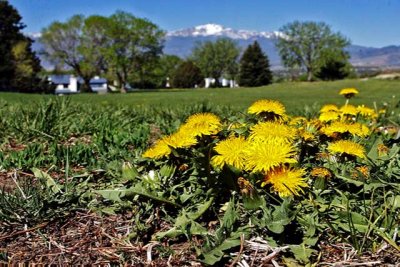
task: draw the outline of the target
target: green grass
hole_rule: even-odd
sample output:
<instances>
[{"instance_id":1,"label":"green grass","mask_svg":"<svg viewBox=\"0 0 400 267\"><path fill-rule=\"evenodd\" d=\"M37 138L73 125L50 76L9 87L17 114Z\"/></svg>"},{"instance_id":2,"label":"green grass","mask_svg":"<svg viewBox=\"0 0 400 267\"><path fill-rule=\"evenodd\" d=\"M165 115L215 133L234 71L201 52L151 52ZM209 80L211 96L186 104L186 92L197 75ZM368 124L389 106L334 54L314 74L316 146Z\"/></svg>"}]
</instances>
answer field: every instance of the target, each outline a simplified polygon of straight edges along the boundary
<instances>
[{"instance_id":1,"label":"green grass","mask_svg":"<svg viewBox=\"0 0 400 267\"><path fill-rule=\"evenodd\" d=\"M346 87L356 87L361 93L351 101L354 104L364 104L372 107L375 102L379 104L383 102L391 102L394 95L399 95L400 89L400 81L396 80L389 81L381 80L343 80L345 81L325 82L312 82L314 83L301 82L291 83L293 82L280 83L262 87L252 88L236 88L232 89L228 88L208 89L184 89L180 90L176 89L147 91L139 91L126 94L110 94L104 95L82 94L71 96L72 102L89 104L104 105L125 105L133 107L175 107L191 105L194 103L207 102L213 105L222 105L230 108L234 110L243 111L255 100L263 98L279 100L284 103L290 113L292 112L314 104L321 105L327 103L343 104L343 97L338 94L339 90ZM5 93L1 93L0 98L10 102L19 102L25 104L38 101L44 98L51 98L56 96L44 95L36 95Z\"/></svg>"}]
</instances>

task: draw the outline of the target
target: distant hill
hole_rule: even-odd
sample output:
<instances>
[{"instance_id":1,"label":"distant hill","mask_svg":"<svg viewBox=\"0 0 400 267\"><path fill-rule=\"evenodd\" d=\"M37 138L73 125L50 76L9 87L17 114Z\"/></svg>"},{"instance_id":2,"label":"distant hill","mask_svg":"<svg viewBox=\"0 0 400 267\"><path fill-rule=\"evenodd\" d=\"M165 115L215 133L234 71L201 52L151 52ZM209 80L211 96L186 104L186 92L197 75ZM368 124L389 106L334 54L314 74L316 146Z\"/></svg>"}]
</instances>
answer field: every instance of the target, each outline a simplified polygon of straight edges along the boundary
<instances>
[{"instance_id":1,"label":"distant hill","mask_svg":"<svg viewBox=\"0 0 400 267\"><path fill-rule=\"evenodd\" d=\"M280 60L275 44L278 38L285 37L283 33L276 31L267 32L261 31L238 30L226 27L216 24L206 24L190 28L173 31L167 33L165 42L164 53L169 54L176 55L184 58L190 55L193 48L198 42L213 41L219 38L224 37L233 39L244 50L250 44L257 40L265 53L268 55L271 66L276 69L282 68ZM369 47L357 45L350 45L347 49L351 57L350 61L354 66L359 67L400 68L400 46L393 45L380 48ZM43 49L38 35L33 36L29 36L36 41L32 47L39 55L42 61L42 65L47 69L51 69L53 67L43 56L40 52Z\"/></svg>"}]
</instances>

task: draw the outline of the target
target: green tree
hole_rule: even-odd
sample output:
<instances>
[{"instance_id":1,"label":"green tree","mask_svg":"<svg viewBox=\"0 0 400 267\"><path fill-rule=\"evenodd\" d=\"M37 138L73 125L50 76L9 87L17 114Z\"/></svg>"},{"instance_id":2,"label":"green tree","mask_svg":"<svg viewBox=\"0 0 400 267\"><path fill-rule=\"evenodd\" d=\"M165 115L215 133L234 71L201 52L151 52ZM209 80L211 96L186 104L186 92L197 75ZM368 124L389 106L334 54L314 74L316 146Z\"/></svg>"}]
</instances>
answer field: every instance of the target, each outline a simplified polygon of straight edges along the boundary
<instances>
[{"instance_id":1,"label":"green tree","mask_svg":"<svg viewBox=\"0 0 400 267\"><path fill-rule=\"evenodd\" d=\"M204 77L199 67L196 66L193 62L189 60L189 61L182 62L178 67L172 77L172 86L176 88L192 88L202 83L204 79Z\"/></svg>"},{"instance_id":2,"label":"green tree","mask_svg":"<svg viewBox=\"0 0 400 267\"><path fill-rule=\"evenodd\" d=\"M68 67L72 69L76 75L81 77L84 83L81 89L84 92L91 92L90 80L94 75L99 74L99 68L100 64L94 60L95 56L100 51L96 41L90 38L97 35L89 35L91 29L97 28L102 29L102 27L96 27L92 21L92 19L87 19L82 15L75 15L63 23L58 21L54 22L46 28L42 30L42 36L41 40L44 46L45 54L49 60L58 66Z\"/></svg>"},{"instance_id":3,"label":"green tree","mask_svg":"<svg viewBox=\"0 0 400 267\"><path fill-rule=\"evenodd\" d=\"M306 70L308 82L312 80L315 74L327 59L327 57L340 57L340 58L348 56L344 51L344 48L350 44L350 41L343 36L338 32L332 32L330 26L322 22L302 22L296 21L285 25L279 30L283 33L283 37L279 39L276 45L280 54L284 66L291 68L300 66Z\"/></svg>"},{"instance_id":4,"label":"green tree","mask_svg":"<svg viewBox=\"0 0 400 267\"><path fill-rule=\"evenodd\" d=\"M324 80L336 80L343 79L349 76L352 70L352 68L348 61L344 60L336 59L333 58L328 60L323 64L319 70L316 75L319 79Z\"/></svg>"},{"instance_id":5,"label":"green tree","mask_svg":"<svg viewBox=\"0 0 400 267\"><path fill-rule=\"evenodd\" d=\"M41 69L40 62L36 55L31 49L32 41L31 39L23 35L21 31L26 26L21 22L22 18L16 9L6 1L0 1L0 83L0 90L9 90L28 91L38 86L39 80L37 76Z\"/></svg>"},{"instance_id":6,"label":"green tree","mask_svg":"<svg viewBox=\"0 0 400 267\"><path fill-rule=\"evenodd\" d=\"M239 74L238 77L240 86L245 86L252 87L266 85L271 83L272 79L272 74L270 70L269 60L267 56L263 53L261 48L257 41L247 47L242 56L240 60Z\"/></svg>"},{"instance_id":7,"label":"green tree","mask_svg":"<svg viewBox=\"0 0 400 267\"><path fill-rule=\"evenodd\" d=\"M164 32L156 25L146 19L138 18L126 12L118 11L109 18L109 23L105 33L107 40L106 45L103 49L106 61L108 77L116 81L122 93L126 91L126 85L130 79L136 80L138 84L144 84L149 68L155 65L162 52L164 36Z\"/></svg>"},{"instance_id":8,"label":"green tree","mask_svg":"<svg viewBox=\"0 0 400 267\"><path fill-rule=\"evenodd\" d=\"M221 38L214 42L207 41L203 43L198 43L193 50L191 57L196 64L201 70L204 76L214 78L217 83L219 78L224 77L231 79L235 78L238 71L238 65L237 61L240 51L236 43L230 39L225 38Z\"/></svg>"}]
</instances>

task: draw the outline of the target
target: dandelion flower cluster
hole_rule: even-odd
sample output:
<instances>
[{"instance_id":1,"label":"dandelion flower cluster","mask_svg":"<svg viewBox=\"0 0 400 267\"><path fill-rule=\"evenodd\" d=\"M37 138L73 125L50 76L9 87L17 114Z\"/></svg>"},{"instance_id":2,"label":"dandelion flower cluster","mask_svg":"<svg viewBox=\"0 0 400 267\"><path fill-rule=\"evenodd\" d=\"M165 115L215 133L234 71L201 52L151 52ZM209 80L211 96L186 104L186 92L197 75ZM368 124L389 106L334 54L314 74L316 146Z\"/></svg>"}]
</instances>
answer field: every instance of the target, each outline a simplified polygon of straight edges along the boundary
<instances>
[{"instance_id":1,"label":"dandelion flower cluster","mask_svg":"<svg viewBox=\"0 0 400 267\"><path fill-rule=\"evenodd\" d=\"M157 141L155 145L147 150L143 153L143 157L155 159L159 159L167 156L171 154L173 149L184 148L188 148L197 144L197 140L196 137L204 135L210 135L218 133L222 126L221 122L218 116L214 114L210 113L198 113L200 114L195 114L189 117L186 122L178 130L178 131L170 135L166 136L161 139Z\"/></svg>"}]
</instances>

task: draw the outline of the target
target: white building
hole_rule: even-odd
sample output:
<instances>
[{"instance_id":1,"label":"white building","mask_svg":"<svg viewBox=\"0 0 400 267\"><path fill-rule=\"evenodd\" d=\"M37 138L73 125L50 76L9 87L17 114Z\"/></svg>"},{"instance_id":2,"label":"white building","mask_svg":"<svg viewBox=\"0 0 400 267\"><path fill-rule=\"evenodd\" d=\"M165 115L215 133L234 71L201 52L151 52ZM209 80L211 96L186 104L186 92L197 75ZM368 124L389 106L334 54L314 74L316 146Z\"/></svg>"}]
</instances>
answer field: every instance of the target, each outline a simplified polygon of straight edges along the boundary
<instances>
[{"instance_id":1,"label":"white building","mask_svg":"<svg viewBox=\"0 0 400 267\"><path fill-rule=\"evenodd\" d=\"M79 77L79 78L72 75L52 75L47 79L50 83L55 85L55 94L72 94L80 92L79 88L83 83L83 79ZM90 87L93 92L102 93L106 93L108 90L108 83L106 79L96 76L90 80Z\"/></svg>"}]
</instances>

